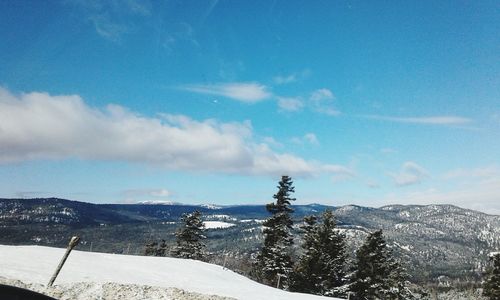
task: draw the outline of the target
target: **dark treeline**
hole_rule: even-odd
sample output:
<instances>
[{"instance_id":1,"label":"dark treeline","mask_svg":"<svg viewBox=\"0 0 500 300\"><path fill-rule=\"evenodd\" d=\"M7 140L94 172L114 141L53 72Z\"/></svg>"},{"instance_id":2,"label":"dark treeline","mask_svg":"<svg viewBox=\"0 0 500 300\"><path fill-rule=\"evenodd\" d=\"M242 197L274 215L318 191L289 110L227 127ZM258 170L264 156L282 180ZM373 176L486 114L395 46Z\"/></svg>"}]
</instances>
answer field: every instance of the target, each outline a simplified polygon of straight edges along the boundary
<instances>
[{"instance_id":1,"label":"dark treeline","mask_svg":"<svg viewBox=\"0 0 500 300\"><path fill-rule=\"evenodd\" d=\"M265 206L270 216L263 224L263 244L255 256L228 257L228 253L209 253L205 250L202 215L199 211L182 214L181 223L175 234L175 245L168 247L164 240L148 243L145 248L144 255L166 256L202 260L227 266L262 283L289 291L352 299L436 299L436 288L429 287L425 288L410 283L408 274L403 266L404 262L395 259L392 249L386 244L382 229L369 233L363 244L355 251L354 257L350 256L347 250L347 237L337 226L332 210L327 209L318 215L306 216L300 228L302 237L299 252L294 245L294 233L291 202L296 200L291 196L295 192L292 179L288 176L282 176L277 187L278 191L273 197L275 201ZM492 257L492 265L485 276L482 294L489 299L500 300L500 253Z\"/></svg>"}]
</instances>

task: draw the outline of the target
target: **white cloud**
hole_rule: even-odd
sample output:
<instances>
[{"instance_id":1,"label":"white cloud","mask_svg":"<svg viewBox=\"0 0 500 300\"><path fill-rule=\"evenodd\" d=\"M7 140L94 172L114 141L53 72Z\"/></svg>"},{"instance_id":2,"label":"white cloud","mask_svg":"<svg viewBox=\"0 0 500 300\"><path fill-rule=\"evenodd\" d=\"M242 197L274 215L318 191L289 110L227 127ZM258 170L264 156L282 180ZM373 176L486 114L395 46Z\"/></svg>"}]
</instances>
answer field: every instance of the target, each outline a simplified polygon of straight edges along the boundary
<instances>
[{"instance_id":1,"label":"white cloud","mask_svg":"<svg viewBox=\"0 0 500 300\"><path fill-rule=\"evenodd\" d=\"M255 103L269 98L273 95L267 90L269 89L265 86L257 83L245 83L235 82L231 83L206 84L208 85L201 84L185 85L179 88L189 91L203 94L216 95L225 97L247 103Z\"/></svg>"},{"instance_id":2,"label":"white cloud","mask_svg":"<svg viewBox=\"0 0 500 300\"><path fill-rule=\"evenodd\" d=\"M128 32L128 28L125 24L116 23L110 20L107 16L101 15L93 15L88 18L93 24L97 33L101 36L112 41L119 41L122 35Z\"/></svg>"},{"instance_id":3,"label":"white cloud","mask_svg":"<svg viewBox=\"0 0 500 300\"><path fill-rule=\"evenodd\" d=\"M300 72L296 72L286 75L282 75L276 76L273 78L273 82L278 85L281 85L291 83L302 80L310 76L311 72L309 69L305 69Z\"/></svg>"},{"instance_id":4,"label":"white cloud","mask_svg":"<svg viewBox=\"0 0 500 300\"><path fill-rule=\"evenodd\" d=\"M310 143L310 144L317 145L319 144L319 142L315 134L313 133L307 133L304 135L304 139Z\"/></svg>"},{"instance_id":5,"label":"white cloud","mask_svg":"<svg viewBox=\"0 0 500 300\"><path fill-rule=\"evenodd\" d=\"M341 113L334 107L333 102L336 99L332 92L329 89L323 88L313 91L309 97L313 110L320 113L332 116L336 116Z\"/></svg>"},{"instance_id":6,"label":"white cloud","mask_svg":"<svg viewBox=\"0 0 500 300\"><path fill-rule=\"evenodd\" d=\"M216 172L252 175L269 175L314 176L324 173L331 173L337 171L325 169L321 162L307 160L289 153L278 153L271 150L267 144L254 142L251 122L223 123L214 120L196 121L186 116L163 114L156 118L145 117L129 111L123 107L109 104L105 109L90 108L78 95L56 96L37 92L18 95L11 94L8 90L0 88L0 163L22 162L27 160L80 158L78 159L117 161L148 164L172 170L186 170L200 172Z\"/></svg>"},{"instance_id":7,"label":"white cloud","mask_svg":"<svg viewBox=\"0 0 500 300\"><path fill-rule=\"evenodd\" d=\"M379 185L376 181L370 180L369 179L366 183L367 187L371 188L372 189L376 189L380 188L380 183Z\"/></svg>"},{"instance_id":8,"label":"white cloud","mask_svg":"<svg viewBox=\"0 0 500 300\"><path fill-rule=\"evenodd\" d=\"M465 169L461 168L450 171L443 175L443 179L449 180L447 179L468 178L466 179L475 178L490 178L496 176L500 177L500 169L494 165L490 166L482 167L481 168Z\"/></svg>"},{"instance_id":9,"label":"white cloud","mask_svg":"<svg viewBox=\"0 0 500 300\"><path fill-rule=\"evenodd\" d=\"M189 24L185 22L181 22L170 25L167 32L161 32L163 42L161 44L166 51L167 49L167 53L172 53L176 46L187 45L199 47L199 43L195 36L195 31L193 27Z\"/></svg>"},{"instance_id":10,"label":"white cloud","mask_svg":"<svg viewBox=\"0 0 500 300\"><path fill-rule=\"evenodd\" d=\"M343 166L337 165L325 165L321 168L329 173L334 174L331 178L332 182L336 183L352 179L356 176L355 172L349 168Z\"/></svg>"},{"instance_id":11,"label":"white cloud","mask_svg":"<svg viewBox=\"0 0 500 300\"><path fill-rule=\"evenodd\" d=\"M273 78L274 83L279 85L284 84L295 82L297 79L297 75L295 74L296 73L285 76L277 76Z\"/></svg>"},{"instance_id":12,"label":"white cloud","mask_svg":"<svg viewBox=\"0 0 500 300\"><path fill-rule=\"evenodd\" d=\"M318 101L328 99L334 99L333 93L328 89L324 88L316 90L311 94L310 99L313 101Z\"/></svg>"},{"instance_id":13,"label":"white cloud","mask_svg":"<svg viewBox=\"0 0 500 300\"><path fill-rule=\"evenodd\" d=\"M371 115L361 116L361 117L371 119L383 121L390 121L394 122L415 124L434 125L465 125L472 122L472 120L467 118L455 116L441 116L419 117L395 117L389 116Z\"/></svg>"},{"instance_id":14,"label":"white cloud","mask_svg":"<svg viewBox=\"0 0 500 300\"><path fill-rule=\"evenodd\" d=\"M313 133L306 133L304 136L300 137L293 137L289 140L293 143L299 145L303 145L304 143L308 143L314 145L319 145L319 142L316 135Z\"/></svg>"},{"instance_id":15,"label":"white cloud","mask_svg":"<svg viewBox=\"0 0 500 300\"><path fill-rule=\"evenodd\" d=\"M278 97L278 105L280 109L279 110L292 112L299 111L303 108L304 104L299 98L298 98Z\"/></svg>"},{"instance_id":16,"label":"white cloud","mask_svg":"<svg viewBox=\"0 0 500 300\"><path fill-rule=\"evenodd\" d=\"M165 198L170 197L172 193L169 190L165 189L129 189L124 191L123 190L123 194L128 197L145 197L143 196L152 197L160 197Z\"/></svg>"},{"instance_id":17,"label":"white cloud","mask_svg":"<svg viewBox=\"0 0 500 300\"><path fill-rule=\"evenodd\" d=\"M283 144L279 142L275 139L272 137L267 136L262 139L264 143L272 147L280 148L283 147Z\"/></svg>"},{"instance_id":18,"label":"white cloud","mask_svg":"<svg viewBox=\"0 0 500 300\"><path fill-rule=\"evenodd\" d=\"M425 178L429 176L427 171L425 169L414 162L408 161L403 164L399 173L389 173L389 176L393 178L395 184L399 186L405 186L415 184L422 182Z\"/></svg>"},{"instance_id":19,"label":"white cloud","mask_svg":"<svg viewBox=\"0 0 500 300\"><path fill-rule=\"evenodd\" d=\"M64 3L74 5L82 10L86 19L93 24L97 33L101 36L112 41L119 41L122 36L130 31L130 27L134 27L133 23L131 24L129 20L133 20L137 17L148 17L151 13L151 3L148 1L124 0L110 1L87 1L76 0L64 2ZM123 21L127 19L127 23Z\"/></svg>"}]
</instances>

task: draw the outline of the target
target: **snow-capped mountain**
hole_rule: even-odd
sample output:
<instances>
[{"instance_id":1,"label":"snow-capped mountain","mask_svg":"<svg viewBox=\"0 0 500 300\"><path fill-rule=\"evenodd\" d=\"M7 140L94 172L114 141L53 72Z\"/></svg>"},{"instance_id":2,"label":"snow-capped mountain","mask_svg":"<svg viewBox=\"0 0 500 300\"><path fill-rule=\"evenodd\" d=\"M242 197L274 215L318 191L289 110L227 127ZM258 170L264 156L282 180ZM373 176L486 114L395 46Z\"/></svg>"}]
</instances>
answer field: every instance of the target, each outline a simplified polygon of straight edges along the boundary
<instances>
[{"instance_id":1,"label":"snow-capped mountain","mask_svg":"<svg viewBox=\"0 0 500 300\"><path fill-rule=\"evenodd\" d=\"M173 244L173 234L177 228L179 217L196 209L201 211L207 224L208 248L214 254L225 252L239 259L256 251L261 244L262 232L262 221L269 216L263 205L222 206L215 210L211 207L179 204L166 205L154 204L94 204L50 198L46 199L0 199L0 225L2 229L0 244L28 244L60 246L66 246L68 234L77 234L82 237L81 248L105 252L121 252L142 254L147 239L156 240L164 239ZM333 207L340 229L346 234L352 252L362 243L368 232L382 228L389 245L397 256L403 259L414 279L425 281L435 279L443 275L454 278L468 278L479 274L488 260L488 253L500 250L500 216L490 215L449 205L396 205L374 208L350 205L341 207ZM294 206L294 217L296 232L300 235L299 226L303 217L310 214L320 214L327 206L314 204Z\"/></svg>"}]
</instances>

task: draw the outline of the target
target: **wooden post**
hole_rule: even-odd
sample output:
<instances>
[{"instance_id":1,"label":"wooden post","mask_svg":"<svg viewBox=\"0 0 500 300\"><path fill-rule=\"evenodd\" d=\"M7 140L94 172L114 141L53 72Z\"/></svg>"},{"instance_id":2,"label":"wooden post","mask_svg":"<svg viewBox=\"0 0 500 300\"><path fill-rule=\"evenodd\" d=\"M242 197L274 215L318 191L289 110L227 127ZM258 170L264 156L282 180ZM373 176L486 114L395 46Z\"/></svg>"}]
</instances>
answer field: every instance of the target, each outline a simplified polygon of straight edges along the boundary
<instances>
[{"instance_id":1,"label":"wooden post","mask_svg":"<svg viewBox=\"0 0 500 300\"><path fill-rule=\"evenodd\" d=\"M77 246L80 240L81 239L77 236L73 236L70 241L67 248L65 253L55 271L48 284L48 287L51 287L59 273L73 248Z\"/></svg>"},{"instance_id":2,"label":"wooden post","mask_svg":"<svg viewBox=\"0 0 500 300\"><path fill-rule=\"evenodd\" d=\"M277 287L279 290L280 280L282 275L281 274L277 274L278 278L277 285L276 289Z\"/></svg>"}]
</instances>

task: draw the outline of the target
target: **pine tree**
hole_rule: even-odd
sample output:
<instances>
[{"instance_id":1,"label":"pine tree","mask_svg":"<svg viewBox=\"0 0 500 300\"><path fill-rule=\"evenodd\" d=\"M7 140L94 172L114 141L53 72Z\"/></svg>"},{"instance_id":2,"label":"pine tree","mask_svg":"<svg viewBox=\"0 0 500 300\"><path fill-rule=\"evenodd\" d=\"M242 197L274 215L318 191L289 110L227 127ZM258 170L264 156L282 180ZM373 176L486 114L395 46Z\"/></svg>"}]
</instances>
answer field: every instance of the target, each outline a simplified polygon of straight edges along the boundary
<instances>
[{"instance_id":1,"label":"pine tree","mask_svg":"<svg viewBox=\"0 0 500 300\"><path fill-rule=\"evenodd\" d=\"M162 257L167 255L167 245L165 240L163 239L162 239L160 244L157 250L156 251L155 255L158 256L162 256Z\"/></svg>"},{"instance_id":2,"label":"pine tree","mask_svg":"<svg viewBox=\"0 0 500 300\"><path fill-rule=\"evenodd\" d=\"M176 245L171 252L174 257L203 260L204 256L204 251L205 245L201 241L206 238L203 234L204 226L203 222L201 219L201 212L197 211L189 214L183 214L181 218L182 226L176 231Z\"/></svg>"},{"instance_id":3,"label":"pine tree","mask_svg":"<svg viewBox=\"0 0 500 300\"><path fill-rule=\"evenodd\" d=\"M382 234L382 230L378 230L368 236L365 242L356 253L357 261L356 269L351 287L351 290L355 295L354 299L413 299L414 297L411 292L407 287L406 275L403 268L400 265L392 256L391 252L388 248Z\"/></svg>"},{"instance_id":4,"label":"pine tree","mask_svg":"<svg viewBox=\"0 0 500 300\"><path fill-rule=\"evenodd\" d=\"M292 277L292 290L299 292L309 293L321 295L341 297L346 295L347 286L346 271L347 254L346 251L345 236L336 230L336 223L332 211L329 209L322 214L322 223L317 223L316 217L312 216L304 218L305 224L302 229L305 231L304 240L302 247L304 251L299 260Z\"/></svg>"},{"instance_id":5,"label":"pine tree","mask_svg":"<svg viewBox=\"0 0 500 300\"><path fill-rule=\"evenodd\" d=\"M157 250L157 247L158 243L154 241L154 242L147 243L145 247L144 255L149 256L154 256Z\"/></svg>"},{"instance_id":6,"label":"pine tree","mask_svg":"<svg viewBox=\"0 0 500 300\"><path fill-rule=\"evenodd\" d=\"M337 230L334 216L332 210L328 209L323 213L322 222L319 228L318 233L321 256L320 261L322 263L321 274L322 281L321 284L321 294L328 296L345 296L346 274L346 265L348 257L346 250L345 236Z\"/></svg>"},{"instance_id":7,"label":"pine tree","mask_svg":"<svg viewBox=\"0 0 500 300\"><path fill-rule=\"evenodd\" d=\"M313 215L304 218L304 223L301 228L304 232L303 242L301 246L304 252L300 257L291 276L290 291L313 294L320 294L321 289L320 284L321 279L320 275L321 271L320 272L321 267L319 263L321 254L319 250L317 232L318 232L317 223L317 217Z\"/></svg>"},{"instance_id":8,"label":"pine tree","mask_svg":"<svg viewBox=\"0 0 500 300\"><path fill-rule=\"evenodd\" d=\"M278 192L273 197L277 201L266 205L266 210L273 215L263 223L264 229L264 244L257 258L256 272L264 283L275 286L280 282L280 287L287 288L288 277L293 265L290 253L290 249L293 242L293 238L291 232L293 222L290 214L294 212L291 206L291 201L296 200L290 196L294 192L293 181L289 176L283 176L278 186Z\"/></svg>"},{"instance_id":9,"label":"pine tree","mask_svg":"<svg viewBox=\"0 0 500 300\"><path fill-rule=\"evenodd\" d=\"M487 297L491 300L500 300L500 253L496 253L490 257L492 262L492 266L488 273L487 278L483 284L483 295Z\"/></svg>"}]
</instances>

